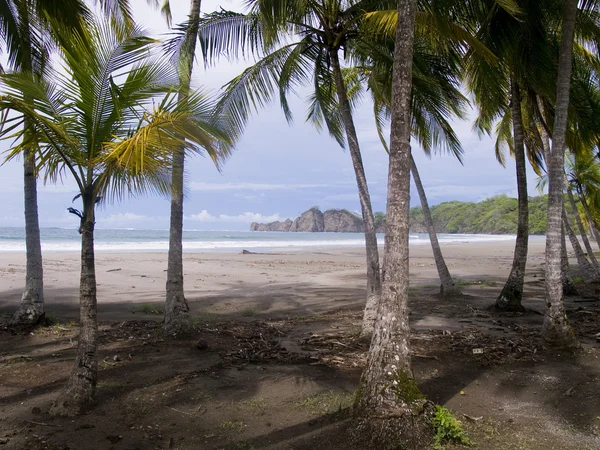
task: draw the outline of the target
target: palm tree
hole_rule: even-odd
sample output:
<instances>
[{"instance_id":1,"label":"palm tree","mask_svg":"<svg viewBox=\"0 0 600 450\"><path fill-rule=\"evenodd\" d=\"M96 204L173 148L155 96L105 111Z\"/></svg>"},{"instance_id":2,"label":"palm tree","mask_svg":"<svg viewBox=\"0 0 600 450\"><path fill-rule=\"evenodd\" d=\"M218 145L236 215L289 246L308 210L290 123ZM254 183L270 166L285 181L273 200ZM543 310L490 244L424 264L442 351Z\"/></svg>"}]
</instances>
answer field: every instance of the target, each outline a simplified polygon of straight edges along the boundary
<instances>
[{"instance_id":1,"label":"palm tree","mask_svg":"<svg viewBox=\"0 0 600 450\"><path fill-rule=\"evenodd\" d=\"M314 91L308 117L324 125L341 146L347 144L352 161L357 184L365 235L367 268L367 298L362 333L369 336L372 329L381 287L381 278L374 216L358 139L352 114L352 106L342 70L340 51L347 55L355 42L366 37L359 27L363 13L378 8L383 1L373 0L310 2L299 0L249 0L249 14L240 14L223 11L206 16L200 26L201 47L208 61L224 54L236 56L240 54L266 55L228 84L220 104L223 109L231 112L241 128L248 119L252 107L263 106L277 91L286 118L291 122L292 116L287 99L287 94L300 84L314 83ZM336 111L334 104L340 106Z\"/></svg>"},{"instance_id":2,"label":"palm tree","mask_svg":"<svg viewBox=\"0 0 600 450\"><path fill-rule=\"evenodd\" d=\"M460 64L461 52L453 40L430 31L424 32L417 27L413 48L412 97L411 101L412 115L411 133L428 157L436 149L441 148L449 152L462 162L463 149L457 136L448 120L451 115L463 119L468 101L460 91ZM378 133L385 150L389 153L387 142L383 133L383 124L389 120L391 105L391 81L394 46L394 40L385 35L374 35L365 45L356 49L360 73L367 79L365 83L372 95ZM426 227L428 232L441 285L440 291L443 296L455 296L461 294L448 269L444 259L434 226L425 191L414 159L411 153L411 172L421 203Z\"/></svg>"},{"instance_id":3,"label":"palm tree","mask_svg":"<svg viewBox=\"0 0 600 450\"><path fill-rule=\"evenodd\" d=\"M56 2L45 0L6 0L0 4L0 35L5 44L10 67L28 74L35 80L40 80L43 76L48 63L50 48L45 32L48 27L48 18L58 21L65 27L78 27L87 10L82 0L67 0L58 8ZM26 285L19 305L11 320L14 325L32 325L38 323L44 316L43 270L37 199L37 172L35 164L35 144L30 125L27 121L24 125L27 130L29 147L23 149L25 235L26 247ZM31 102L34 100L28 97L27 101Z\"/></svg>"},{"instance_id":4,"label":"palm tree","mask_svg":"<svg viewBox=\"0 0 600 450\"><path fill-rule=\"evenodd\" d=\"M527 260L529 231L525 141L523 112L524 98L530 89L536 91L546 87L548 83L547 77L535 75L540 69L553 60L546 25L540 18L547 16L546 3L535 0L517 2L507 9L492 0L484 2L485 7L481 9L481 17L476 17L477 35L482 41L499 59L497 63L490 64L480 58L478 54L471 52L467 61L467 77L469 86L480 112L475 126L482 132L491 134L493 124L497 122L496 132L498 136L496 147L498 160L504 165L504 157L500 152L502 142L507 142L515 158L518 199L518 223L513 262L510 274L500 294L497 298L494 307L506 311L523 311L522 300L524 279Z\"/></svg>"},{"instance_id":5,"label":"palm tree","mask_svg":"<svg viewBox=\"0 0 600 450\"><path fill-rule=\"evenodd\" d=\"M167 335L176 335L190 332L193 327L184 291L183 268L183 235L184 171L185 155L182 151L175 154L173 159L171 205L168 258L165 311L164 318L164 330ZM179 74L181 88L179 92L179 101L183 103L189 94L197 41L200 16L201 0L190 0L190 10L188 20L180 37L181 43L175 46L177 59L179 63Z\"/></svg>"},{"instance_id":6,"label":"palm tree","mask_svg":"<svg viewBox=\"0 0 600 450\"><path fill-rule=\"evenodd\" d=\"M422 441L424 431L430 427L429 416L430 404L420 392L413 378L410 355L408 308L408 292L409 258L408 231L410 184L410 163L412 60L414 34L415 0L398 0L397 35L394 56L392 103L392 115L388 178L387 225L385 240L385 253L383 266L385 274L375 328L357 404L362 419L358 428L359 434L366 440L364 448L388 448L400 442L422 447L428 444Z\"/></svg>"},{"instance_id":7,"label":"palm tree","mask_svg":"<svg viewBox=\"0 0 600 450\"><path fill-rule=\"evenodd\" d=\"M564 5L556 84L556 97L555 116L552 137L552 147L548 165L549 186L548 191L548 212L546 240L546 284L547 308L542 329L542 336L550 344L562 347L570 347L578 345L573 330L569 324L564 306L564 294L562 286L561 259L561 219L563 211L564 158L569 106L575 24L579 2L575 0L565 0Z\"/></svg>"},{"instance_id":8,"label":"palm tree","mask_svg":"<svg viewBox=\"0 0 600 450\"><path fill-rule=\"evenodd\" d=\"M230 140L224 122L214 118L211 102L199 92L188 96L185 102L176 102L177 77L172 67L149 57L155 41L145 36L140 29L99 22L77 32L70 32L58 24L53 24L61 55L63 73L48 68L46 79L36 81L22 72L8 73L1 76L3 91L0 97L0 112L12 112L15 116L6 121L0 136L7 138L27 120L35 134L38 161L47 181L55 181L68 174L78 185L82 209L68 209L80 218L79 230L82 238L80 292L80 335L77 357L65 390L53 404L50 413L58 415L75 415L90 406L94 398L97 376L97 309L94 244L95 211L97 204L149 192L170 194L169 171L174 152L187 150L199 152L202 147L217 162L229 152ZM24 152L31 140L27 131L21 131L22 142L11 151L9 158ZM31 97L37 100L32 106L26 99Z\"/></svg>"}]
</instances>

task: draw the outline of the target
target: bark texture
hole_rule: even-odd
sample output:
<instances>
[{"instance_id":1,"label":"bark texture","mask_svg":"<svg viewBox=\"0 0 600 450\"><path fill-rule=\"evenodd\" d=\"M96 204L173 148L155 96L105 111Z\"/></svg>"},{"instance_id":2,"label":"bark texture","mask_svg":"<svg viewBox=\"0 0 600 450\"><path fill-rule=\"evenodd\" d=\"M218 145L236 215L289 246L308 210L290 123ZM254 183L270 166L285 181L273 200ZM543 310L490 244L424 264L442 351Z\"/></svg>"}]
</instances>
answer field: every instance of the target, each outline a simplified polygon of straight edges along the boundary
<instances>
[{"instance_id":1,"label":"bark texture","mask_svg":"<svg viewBox=\"0 0 600 450\"><path fill-rule=\"evenodd\" d=\"M341 70L337 49L330 51L330 57L342 119L344 124L348 146L352 161L357 183L365 234L367 271L367 300L365 308L362 329L362 336L370 336L373 330L381 289L381 275L379 261L379 255L373 211L357 135L346 88Z\"/></svg>"},{"instance_id":2,"label":"bark texture","mask_svg":"<svg viewBox=\"0 0 600 450\"><path fill-rule=\"evenodd\" d=\"M563 295L579 295L578 291L570 275L568 256L566 244L566 239L565 232L563 227L561 231L561 265L563 288Z\"/></svg>"},{"instance_id":3,"label":"bark texture","mask_svg":"<svg viewBox=\"0 0 600 450\"><path fill-rule=\"evenodd\" d=\"M559 347L571 347L578 346L573 330L568 321L564 305L561 264L561 219L563 211L563 202L564 156L570 96L570 86L572 67L574 33L578 0L565 0L563 14L562 33L559 52L555 114L552 147L548 171L549 184L548 191L548 213L546 240L546 288L547 306L542 329L542 336L549 344Z\"/></svg>"},{"instance_id":4,"label":"bark texture","mask_svg":"<svg viewBox=\"0 0 600 450\"><path fill-rule=\"evenodd\" d=\"M29 151L24 151L24 200L26 255L26 285L18 308L11 320L12 325L34 325L44 318L43 269L38 213L37 190L37 176L35 164L35 155Z\"/></svg>"},{"instance_id":5,"label":"bark texture","mask_svg":"<svg viewBox=\"0 0 600 450\"><path fill-rule=\"evenodd\" d=\"M564 226L577 260L578 264L579 270L585 283L592 283L598 281L598 273L594 269L587 259L579 242L567 218L566 212L563 209L563 218Z\"/></svg>"},{"instance_id":6,"label":"bark texture","mask_svg":"<svg viewBox=\"0 0 600 450\"><path fill-rule=\"evenodd\" d=\"M431 405L419 390L414 380L411 365L409 337L410 333L408 304L409 270L408 220L410 197L410 104L415 0L398 0L398 22L395 48L392 99L392 116L388 180L387 219L381 297L373 336L357 404L360 419L356 434L366 441L361 448L385 449L392 448L429 448L432 430L430 422Z\"/></svg>"},{"instance_id":7,"label":"bark texture","mask_svg":"<svg viewBox=\"0 0 600 450\"><path fill-rule=\"evenodd\" d=\"M172 336L189 333L194 327L189 313L189 307L185 298L183 272L183 229L184 177L185 155L182 150L173 156L171 209L168 259L164 324L165 333ZM189 92L199 25L201 0L190 0L189 27L182 48L181 70L180 74L181 90L179 96L179 101L186 101Z\"/></svg>"},{"instance_id":8,"label":"bark texture","mask_svg":"<svg viewBox=\"0 0 600 450\"><path fill-rule=\"evenodd\" d=\"M24 152L23 156L24 160L23 166L24 170L24 208L26 251L26 285L18 308L11 320L12 325L34 325L44 318L43 267L38 212L37 187L37 175L34 146L30 146ZM31 72L34 77L33 70L28 6L24 6L20 11L22 24L22 43L21 48L22 54L21 69L25 72ZM25 141L32 136L30 120L24 120ZM31 105L34 99L24 94L24 101Z\"/></svg>"},{"instance_id":9,"label":"bark texture","mask_svg":"<svg viewBox=\"0 0 600 450\"><path fill-rule=\"evenodd\" d=\"M522 304L523 288L528 252L529 224L528 199L527 187L526 164L521 107L521 94L517 83L513 75L511 79L511 108L513 124L514 144L518 200L518 222L514 256L511 272L502 290L495 303L495 308L504 311L524 311Z\"/></svg>"},{"instance_id":10,"label":"bark texture","mask_svg":"<svg viewBox=\"0 0 600 450\"><path fill-rule=\"evenodd\" d=\"M598 262L595 256L584 227L573 195L571 190L568 186L566 190L571 209L573 210L573 212L580 235L592 266L597 273L599 268Z\"/></svg>"},{"instance_id":11,"label":"bark texture","mask_svg":"<svg viewBox=\"0 0 600 450\"><path fill-rule=\"evenodd\" d=\"M423 212L424 220L425 224L430 240L438 274L440 278L441 285L440 289L442 296L456 296L461 295L461 290L455 283L448 269L444 259L435 229L432 216L429 207L425 191L420 178L412 153L410 157L411 171L413 178L420 200Z\"/></svg>"},{"instance_id":12,"label":"bark texture","mask_svg":"<svg viewBox=\"0 0 600 450\"><path fill-rule=\"evenodd\" d=\"M600 234L597 229L589 206L582 188L578 187L577 191L585 212L587 220L589 225L590 233L594 238L594 239L600 249Z\"/></svg>"},{"instance_id":13,"label":"bark texture","mask_svg":"<svg viewBox=\"0 0 600 450\"><path fill-rule=\"evenodd\" d=\"M52 405L49 414L59 416L74 416L83 413L93 405L97 381L97 349L98 339L97 316L97 289L95 271L94 238L94 218L95 198L89 195L83 197L84 207L84 216L80 228L82 245L81 252L80 301L80 330L77 357L65 390L59 396Z\"/></svg>"}]
</instances>

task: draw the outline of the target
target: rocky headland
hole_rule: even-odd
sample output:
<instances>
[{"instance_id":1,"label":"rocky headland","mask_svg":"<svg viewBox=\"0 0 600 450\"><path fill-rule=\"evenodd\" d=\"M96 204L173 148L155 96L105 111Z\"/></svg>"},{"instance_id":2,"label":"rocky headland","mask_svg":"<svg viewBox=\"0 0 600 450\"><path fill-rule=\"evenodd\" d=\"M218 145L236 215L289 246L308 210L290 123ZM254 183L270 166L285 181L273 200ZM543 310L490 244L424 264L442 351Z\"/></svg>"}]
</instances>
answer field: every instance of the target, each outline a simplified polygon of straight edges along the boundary
<instances>
[{"instance_id":1,"label":"rocky headland","mask_svg":"<svg viewBox=\"0 0 600 450\"><path fill-rule=\"evenodd\" d=\"M350 232L359 233L363 231L362 221L361 217L347 210L341 209L333 209L322 212L318 207L313 207L303 213L293 221L289 219L283 221L278 221L264 224L253 222L250 227L250 231L270 231L293 232Z\"/></svg>"}]
</instances>

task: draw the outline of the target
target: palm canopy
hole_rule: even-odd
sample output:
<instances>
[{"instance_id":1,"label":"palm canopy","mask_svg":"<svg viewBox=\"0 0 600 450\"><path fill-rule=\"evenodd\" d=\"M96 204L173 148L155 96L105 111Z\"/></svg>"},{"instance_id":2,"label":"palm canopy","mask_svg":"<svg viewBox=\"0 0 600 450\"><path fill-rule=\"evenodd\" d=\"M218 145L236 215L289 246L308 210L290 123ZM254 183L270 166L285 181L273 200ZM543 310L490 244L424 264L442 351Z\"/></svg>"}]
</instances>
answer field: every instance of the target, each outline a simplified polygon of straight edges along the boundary
<instances>
[{"instance_id":1,"label":"palm canopy","mask_svg":"<svg viewBox=\"0 0 600 450\"><path fill-rule=\"evenodd\" d=\"M60 49L61 70L53 70L41 81L33 82L29 74L19 71L1 75L0 112L12 112L0 131L0 137L16 139L20 141L7 155L8 160L19 154L29 145L36 149L39 165L44 171L46 181L57 181L67 174L75 180L85 203L118 199L128 194L135 195L152 191L169 195L168 172L173 151L206 152L217 165L224 160L232 149L233 139L224 120L215 116L213 102L200 92L192 93L182 102L176 101L177 77L175 68L150 56L158 44L137 28L121 28L119 33L111 33L115 25L100 20L80 31L72 32L53 22ZM33 124L33 133L23 132L23 121ZM27 98L35 98L32 105Z\"/></svg>"},{"instance_id":2,"label":"palm canopy","mask_svg":"<svg viewBox=\"0 0 600 450\"><path fill-rule=\"evenodd\" d=\"M301 87L311 87L307 119L328 130L340 145L344 146L345 141L340 111L336 106L336 93L331 56L341 50L350 66L365 66L364 60L357 62L356 52L360 48L373 55L381 51L373 41L374 34L392 42L395 36L396 2L388 0L337 0L318 2L299 0L248 0L248 14L222 11L204 16L199 29L201 49L208 65L223 54L234 58L251 56L258 59L256 63L226 85L220 107L234 117L238 127L242 127L253 110L260 108L277 97L289 122L293 119L287 96ZM472 46L486 58L493 60L494 56L474 39L460 23L450 20L458 1L433 2L422 0L416 23L423 46L428 38L447 58L450 53L459 54ZM437 127L437 132L423 140L436 140L444 130L427 114L416 118L424 125L426 121L431 131ZM361 81L347 77L348 89L358 88ZM378 57L390 58L393 48L388 45ZM455 99L460 110L464 102L459 94ZM446 8L433 8L433 4L445 4ZM434 58L433 52L429 52L426 57ZM454 144L452 150L459 150Z\"/></svg>"}]
</instances>

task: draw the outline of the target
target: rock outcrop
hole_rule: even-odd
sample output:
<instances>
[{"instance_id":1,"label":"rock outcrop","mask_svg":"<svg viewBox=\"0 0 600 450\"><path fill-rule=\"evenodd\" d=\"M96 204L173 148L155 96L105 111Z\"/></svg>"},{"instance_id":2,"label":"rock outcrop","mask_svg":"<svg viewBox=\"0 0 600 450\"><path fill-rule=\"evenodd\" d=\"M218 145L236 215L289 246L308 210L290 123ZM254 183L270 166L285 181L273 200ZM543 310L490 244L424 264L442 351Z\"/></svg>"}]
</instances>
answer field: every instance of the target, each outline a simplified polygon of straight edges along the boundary
<instances>
[{"instance_id":1,"label":"rock outcrop","mask_svg":"<svg viewBox=\"0 0 600 450\"><path fill-rule=\"evenodd\" d=\"M301 214L301 216L295 219L289 230L295 232L320 232L324 231L324 215L318 208L314 207Z\"/></svg>"},{"instance_id":2,"label":"rock outcrop","mask_svg":"<svg viewBox=\"0 0 600 450\"><path fill-rule=\"evenodd\" d=\"M363 226L362 219L346 210L328 210L323 213L324 221L324 232L353 232L358 233L363 231Z\"/></svg>"},{"instance_id":3,"label":"rock outcrop","mask_svg":"<svg viewBox=\"0 0 600 450\"><path fill-rule=\"evenodd\" d=\"M291 226L293 225L293 221L287 218L284 222L278 221L266 224L261 224L254 221L250 226L250 231L272 231L285 232L290 231Z\"/></svg>"},{"instance_id":4,"label":"rock outcrop","mask_svg":"<svg viewBox=\"0 0 600 450\"><path fill-rule=\"evenodd\" d=\"M359 233L363 231L362 220L360 217L347 210L328 210L323 213L316 207L314 207L303 213L293 221L289 219L283 222L279 221L265 224L261 224L255 222L250 225L250 231L312 232L352 232Z\"/></svg>"}]
</instances>

